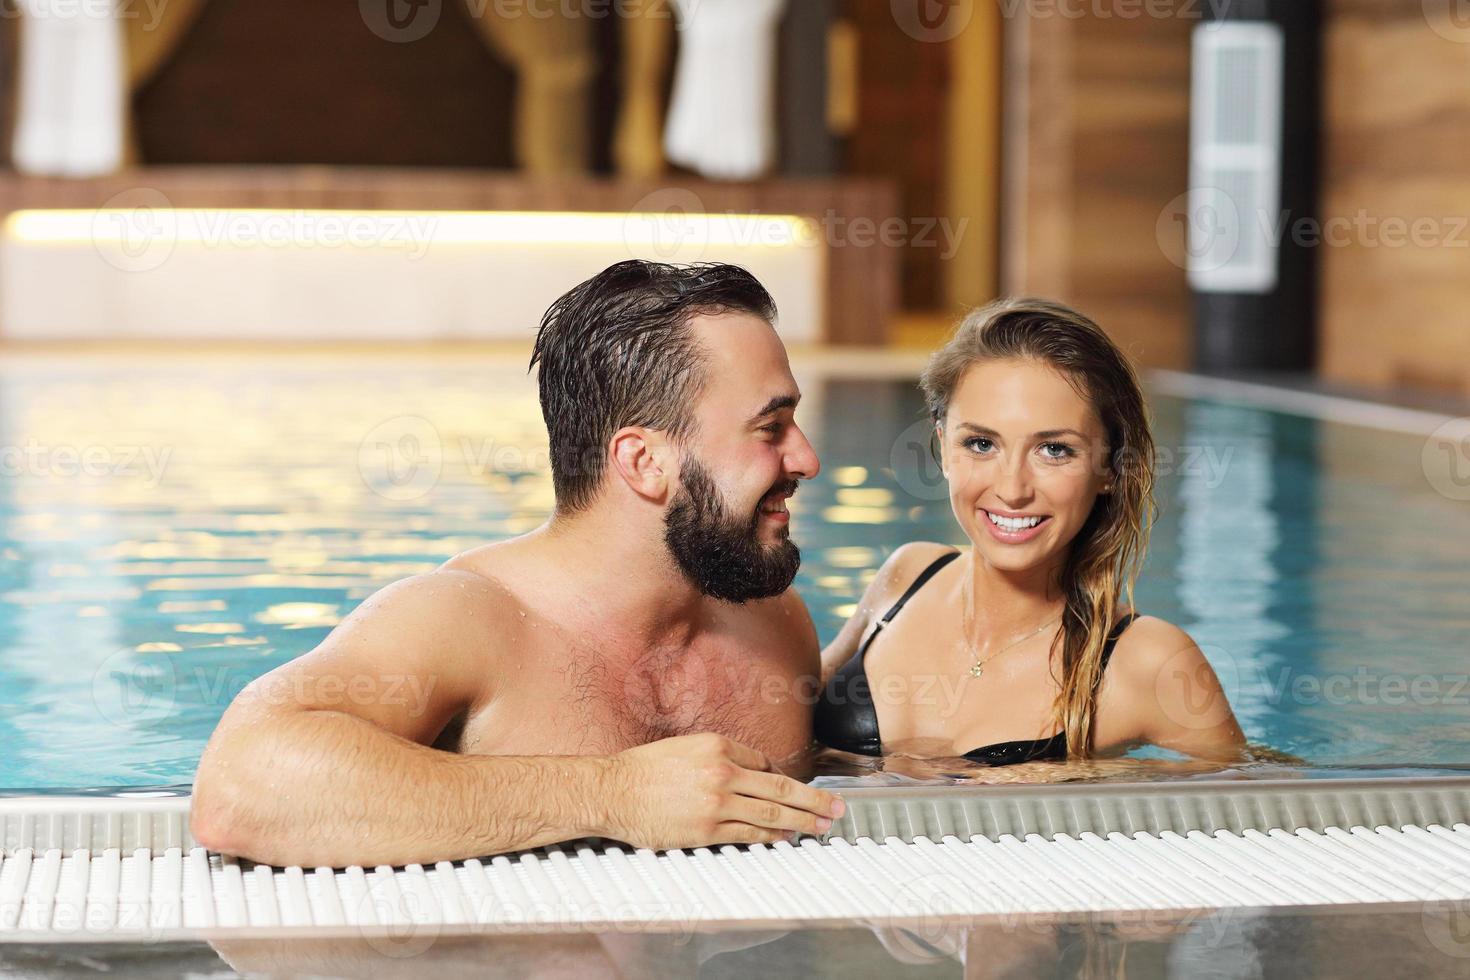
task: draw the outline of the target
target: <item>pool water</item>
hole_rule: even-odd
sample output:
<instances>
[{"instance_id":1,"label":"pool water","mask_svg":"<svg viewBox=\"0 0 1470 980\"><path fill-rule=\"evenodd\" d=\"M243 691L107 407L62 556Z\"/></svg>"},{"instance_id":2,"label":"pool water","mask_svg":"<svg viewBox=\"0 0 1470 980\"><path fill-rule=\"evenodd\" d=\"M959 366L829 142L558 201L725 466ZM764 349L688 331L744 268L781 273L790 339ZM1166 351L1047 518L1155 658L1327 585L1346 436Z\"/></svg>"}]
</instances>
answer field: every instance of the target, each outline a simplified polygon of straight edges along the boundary
<instances>
[{"instance_id":1,"label":"pool water","mask_svg":"<svg viewBox=\"0 0 1470 980\"><path fill-rule=\"evenodd\" d=\"M0 790L189 783L202 748L229 699L254 677L310 649L358 602L388 582L433 568L459 550L537 527L553 503L543 428L523 356L313 353L202 358L26 354L0 370ZM1222 403L1154 396L1163 507L1137 606L1187 628L1217 668L1250 740L1302 757L1313 774L1349 770L1424 771L1470 764L1470 591L1466 587L1470 507L1426 473L1425 440ZM932 465L913 381L866 377L856 368L810 356L794 363L806 398L798 415L823 457L823 473L793 499L793 534L805 557L798 583L825 642L834 635L875 569L895 546L916 538L963 543Z\"/></svg>"}]
</instances>

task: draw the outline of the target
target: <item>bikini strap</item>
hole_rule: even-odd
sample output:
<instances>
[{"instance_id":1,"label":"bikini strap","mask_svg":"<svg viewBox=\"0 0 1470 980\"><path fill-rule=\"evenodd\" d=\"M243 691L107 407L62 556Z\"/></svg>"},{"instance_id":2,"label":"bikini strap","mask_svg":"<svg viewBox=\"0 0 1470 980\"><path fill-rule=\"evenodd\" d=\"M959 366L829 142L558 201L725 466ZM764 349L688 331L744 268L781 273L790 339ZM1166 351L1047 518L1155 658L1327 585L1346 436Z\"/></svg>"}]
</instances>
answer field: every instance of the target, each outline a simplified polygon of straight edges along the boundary
<instances>
[{"instance_id":1,"label":"bikini strap","mask_svg":"<svg viewBox=\"0 0 1470 980\"><path fill-rule=\"evenodd\" d=\"M1132 622L1138 618L1138 613L1131 612L1118 620L1109 635L1101 655L1101 668L1105 670L1114 650L1117 641Z\"/></svg>"},{"instance_id":2,"label":"bikini strap","mask_svg":"<svg viewBox=\"0 0 1470 980\"><path fill-rule=\"evenodd\" d=\"M946 566L962 554L958 550L942 555L925 568L891 608L879 619L862 644L860 652L865 651L877 635L896 615L904 606L930 579Z\"/></svg>"}]
</instances>

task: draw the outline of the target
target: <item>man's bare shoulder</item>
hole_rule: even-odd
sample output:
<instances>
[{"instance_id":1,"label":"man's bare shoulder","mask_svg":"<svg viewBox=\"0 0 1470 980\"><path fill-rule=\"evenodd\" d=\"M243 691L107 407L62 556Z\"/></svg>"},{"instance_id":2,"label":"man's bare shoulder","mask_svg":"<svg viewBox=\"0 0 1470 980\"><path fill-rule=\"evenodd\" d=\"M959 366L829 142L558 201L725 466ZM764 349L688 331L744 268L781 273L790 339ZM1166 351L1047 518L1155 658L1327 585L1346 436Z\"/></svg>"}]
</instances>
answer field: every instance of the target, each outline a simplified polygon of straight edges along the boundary
<instances>
[{"instance_id":1,"label":"man's bare shoulder","mask_svg":"<svg viewBox=\"0 0 1470 980\"><path fill-rule=\"evenodd\" d=\"M794 587L776 597L749 602L737 608L733 618L743 637L748 637L749 642L777 655L782 662L790 664L801 671L817 671L819 664L819 644L816 628L807 605Z\"/></svg>"},{"instance_id":2,"label":"man's bare shoulder","mask_svg":"<svg viewBox=\"0 0 1470 980\"><path fill-rule=\"evenodd\" d=\"M436 570L397 581L366 598L338 629L347 638L370 634L374 646L387 641L402 649L401 641L409 641L413 648L454 652L470 646L486 650L486 640L502 634L507 626L517 621L515 596L492 579L445 564Z\"/></svg>"}]
</instances>

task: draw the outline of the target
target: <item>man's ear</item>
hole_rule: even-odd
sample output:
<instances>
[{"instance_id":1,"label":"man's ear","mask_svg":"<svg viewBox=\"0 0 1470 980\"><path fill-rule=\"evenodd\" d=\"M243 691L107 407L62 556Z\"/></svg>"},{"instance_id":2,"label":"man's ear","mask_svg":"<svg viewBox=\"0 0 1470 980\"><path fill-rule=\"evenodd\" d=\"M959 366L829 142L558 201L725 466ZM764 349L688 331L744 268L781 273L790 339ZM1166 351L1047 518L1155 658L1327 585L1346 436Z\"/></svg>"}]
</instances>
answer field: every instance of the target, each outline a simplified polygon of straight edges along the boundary
<instances>
[{"instance_id":1,"label":"man's ear","mask_svg":"<svg viewBox=\"0 0 1470 980\"><path fill-rule=\"evenodd\" d=\"M672 481L673 455L667 439L662 433L642 427L625 427L614 434L610 442L610 464L613 471L637 495L660 503L666 498Z\"/></svg>"}]
</instances>

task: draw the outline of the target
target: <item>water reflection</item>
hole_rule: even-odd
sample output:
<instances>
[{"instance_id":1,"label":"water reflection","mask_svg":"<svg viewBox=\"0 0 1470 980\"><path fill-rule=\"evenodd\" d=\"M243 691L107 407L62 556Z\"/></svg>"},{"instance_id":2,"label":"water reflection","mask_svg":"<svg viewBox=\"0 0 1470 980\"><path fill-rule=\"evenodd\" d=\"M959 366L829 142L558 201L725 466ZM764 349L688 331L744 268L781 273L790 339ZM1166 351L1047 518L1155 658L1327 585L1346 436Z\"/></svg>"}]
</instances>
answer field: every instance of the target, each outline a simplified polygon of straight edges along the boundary
<instances>
[{"instance_id":1,"label":"water reflection","mask_svg":"<svg viewBox=\"0 0 1470 980\"><path fill-rule=\"evenodd\" d=\"M234 692L259 674L310 649L356 604L389 581L431 569L458 551L537 526L552 503L544 429L521 357L238 357L234 360L139 357L116 359L26 357L0 366L0 444L11 449L0 490L0 787L179 783L190 779L205 740ZM1223 468L1175 466L1160 485L1165 507L1138 605L1193 630L1226 679L1250 738L1304 754L1319 766L1470 763L1463 733L1470 688L1462 685L1470 596L1463 587L1463 542L1470 539L1470 511L1431 492L1419 467L1420 441L1217 405L1155 398L1161 446L1212 449ZM800 417L823 456L823 474L792 498L793 528L805 558L798 582L824 640L833 636L888 553L910 539L963 543L938 476L926 461L922 403L913 384L845 376L797 359L804 396ZM1377 685L1336 698L1300 684L1354 678L1360 669L1371 683L1427 675L1435 685L1429 697L1405 704ZM960 763L892 760L880 777L952 778ZM833 760L838 776L870 762ZM966 778L1001 780L1018 774L964 772Z\"/></svg>"}]
</instances>

